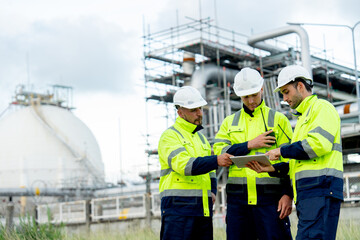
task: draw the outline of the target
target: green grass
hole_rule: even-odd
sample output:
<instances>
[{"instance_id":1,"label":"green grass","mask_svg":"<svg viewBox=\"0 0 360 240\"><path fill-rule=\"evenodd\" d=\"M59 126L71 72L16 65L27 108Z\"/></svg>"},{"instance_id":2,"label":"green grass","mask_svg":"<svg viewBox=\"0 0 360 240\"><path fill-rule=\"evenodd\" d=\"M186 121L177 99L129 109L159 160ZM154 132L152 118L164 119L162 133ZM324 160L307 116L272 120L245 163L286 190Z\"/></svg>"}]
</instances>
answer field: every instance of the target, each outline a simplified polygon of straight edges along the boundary
<instances>
[{"instance_id":1,"label":"green grass","mask_svg":"<svg viewBox=\"0 0 360 240\"><path fill-rule=\"evenodd\" d=\"M107 239L111 240L115 239L124 240L136 240L140 239L145 240L159 240L159 231L154 232L153 230L144 228L145 229L138 229L130 228L123 232L98 232L90 234L90 236L82 235L81 236L77 235L67 236L65 240L88 240ZM349 219L351 220L340 220L337 233L337 240L351 240L358 239L360 235L360 221L356 221ZM225 228L214 228L214 240L219 240L226 239L226 233ZM291 230L293 235L294 240L296 236L297 226L297 220L292 222Z\"/></svg>"},{"instance_id":2,"label":"green grass","mask_svg":"<svg viewBox=\"0 0 360 240\"><path fill-rule=\"evenodd\" d=\"M342 220L340 219L338 228L337 233L337 239L342 240L350 240L359 239L360 237L360 221L356 221L352 219L344 220Z\"/></svg>"},{"instance_id":3,"label":"green grass","mask_svg":"<svg viewBox=\"0 0 360 240\"><path fill-rule=\"evenodd\" d=\"M47 224L37 225L33 218L28 217L26 218L20 219L20 225L16 226L11 229L7 229L2 224L0 227L0 240L53 240L64 239L63 225L56 227L49 223Z\"/></svg>"},{"instance_id":4,"label":"green grass","mask_svg":"<svg viewBox=\"0 0 360 240\"><path fill-rule=\"evenodd\" d=\"M339 221L337 231L336 239L339 240L352 240L359 239L360 235L360 222L359 220L351 219L344 219L340 218ZM298 219L294 216L292 217L291 218L291 230L293 238L295 239L297 230L297 225Z\"/></svg>"},{"instance_id":5,"label":"green grass","mask_svg":"<svg viewBox=\"0 0 360 240\"><path fill-rule=\"evenodd\" d=\"M149 228L136 229L134 228L130 228L125 231L121 232L112 232L98 231L94 233L88 234L89 233L79 234L75 234L66 236L65 240L119 240L140 240L138 239L145 240L158 240L159 238L159 234L158 232L154 232Z\"/></svg>"},{"instance_id":6,"label":"green grass","mask_svg":"<svg viewBox=\"0 0 360 240\"><path fill-rule=\"evenodd\" d=\"M7 232L4 226L0 226L0 240L102 240L100 239L109 240L139 240L137 239L146 240L159 240L159 230L155 231L149 228L140 228L134 225L125 230L105 231L98 231L89 233L83 232L84 233L70 234L66 233L66 228L64 225L56 226L48 224L37 225L32 218L21 219L20 225ZM358 239L360 235L360 221L351 219L340 219L337 234L337 240L349 240ZM225 227L214 228L214 240L219 240L226 239ZM292 224L291 229L295 240L297 220L292 218Z\"/></svg>"}]
</instances>

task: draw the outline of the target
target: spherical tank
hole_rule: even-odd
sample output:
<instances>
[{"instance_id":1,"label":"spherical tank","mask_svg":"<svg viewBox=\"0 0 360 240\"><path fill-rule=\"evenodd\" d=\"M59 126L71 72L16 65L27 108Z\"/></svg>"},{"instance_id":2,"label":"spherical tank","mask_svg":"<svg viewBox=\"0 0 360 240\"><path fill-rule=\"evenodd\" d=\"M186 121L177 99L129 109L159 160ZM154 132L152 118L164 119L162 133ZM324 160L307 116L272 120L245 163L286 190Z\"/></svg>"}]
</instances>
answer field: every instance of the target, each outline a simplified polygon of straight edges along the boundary
<instances>
[{"instance_id":1,"label":"spherical tank","mask_svg":"<svg viewBox=\"0 0 360 240\"><path fill-rule=\"evenodd\" d=\"M36 105L19 109L4 116L0 121L0 144L1 148L0 155L0 188L7 188L30 187L65 187L88 186L104 182L104 168L98 144L95 138L87 126L70 111L59 107L47 105Z\"/></svg>"}]
</instances>

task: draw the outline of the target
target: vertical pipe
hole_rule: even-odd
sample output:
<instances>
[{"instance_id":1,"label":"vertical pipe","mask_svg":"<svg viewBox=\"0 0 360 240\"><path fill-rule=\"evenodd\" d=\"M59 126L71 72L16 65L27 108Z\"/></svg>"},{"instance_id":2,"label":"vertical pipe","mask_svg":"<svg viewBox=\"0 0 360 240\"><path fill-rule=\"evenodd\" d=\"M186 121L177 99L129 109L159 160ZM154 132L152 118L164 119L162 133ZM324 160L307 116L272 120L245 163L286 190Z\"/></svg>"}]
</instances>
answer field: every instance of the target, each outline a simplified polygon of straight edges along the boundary
<instances>
[{"instance_id":1,"label":"vertical pipe","mask_svg":"<svg viewBox=\"0 0 360 240\"><path fill-rule=\"evenodd\" d=\"M356 51L355 41L354 30L356 26L360 23L360 21L356 23L352 29L351 27L352 34L353 50L354 60L355 82L356 88L356 92L358 107L358 113L360 109L360 101L359 86L358 75L357 68ZM358 121L360 124L360 113L358 116Z\"/></svg>"},{"instance_id":2,"label":"vertical pipe","mask_svg":"<svg viewBox=\"0 0 360 240\"><path fill-rule=\"evenodd\" d=\"M59 206L59 221L62 222L63 220L63 207L62 209L63 203L60 203Z\"/></svg>"},{"instance_id":3,"label":"vertical pipe","mask_svg":"<svg viewBox=\"0 0 360 240\"><path fill-rule=\"evenodd\" d=\"M13 228L13 224L14 208L14 203L12 202L12 198L10 195L9 200L8 204L7 202L6 211L6 221L5 228L7 232L10 232Z\"/></svg>"},{"instance_id":4,"label":"vertical pipe","mask_svg":"<svg viewBox=\"0 0 360 240\"><path fill-rule=\"evenodd\" d=\"M326 63L326 67L324 71L325 71L326 80L327 86L327 95L328 101L332 102L332 98L331 94L330 83L328 71L328 67Z\"/></svg>"},{"instance_id":5,"label":"vertical pipe","mask_svg":"<svg viewBox=\"0 0 360 240\"><path fill-rule=\"evenodd\" d=\"M214 126L214 133L217 133L218 129L219 122L218 121L218 108L217 110L218 105L218 101L217 101L213 103L213 110Z\"/></svg>"},{"instance_id":6,"label":"vertical pipe","mask_svg":"<svg viewBox=\"0 0 360 240\"><path fill-rule=\"evenodd\" d=\"M95 217L97 216L97 212L95 208L95 202L93 198L91 201L91 212L93 215L93 220L94 218Z\"/></svg>"},{"instance_id":7,"label":"vertical pipe","mask_svg":"<svg viewBox=\"0 0 360 240\"><path fill-rule=\"evenodd\" d=\"M146 189L145 200L146 218L146 223L147 227L151 228L151 194L150 185L151 175L148 170L148 172L146 178Z\"/></svg>"},{"instance_id":8,"label":"vertical pipe","mask_svg":"<svg viewBox=\"0 0 360 240\"><path fill-rule=\"evenodd\" d=\"M327 92L327 95L328 101L332 102L331 91L330 87L330 83L328 71L328 66L326 62L325 67L325 74L327 86L326 88ZM327 60L326 47L325 35L324 37L323 35L324 45L324 59Z\"/></svg>"},{"instance_id":9,"label":"vertical pipe","mask_svg":"<svg viewBox=\"0 0 360 240\"><path fill-rule=\"evenodd\" d=\"M345 180L346 184L345 183L346 193L346 198L349 199L350 198L350 194L349 187L350 189L349 184L349 176L345 176Z\"/></svg>"},{"instance_id":10,"label":"vertical pipe","mask_svg":"<svg viewBox=\"0 0 360 240\"><path fill-rule=\"evenodd\" d=\"M230 97L230 83L228 83L228 85L226 87L227 94L227 98L225 103L226 109L226 116L230 115L231 114L231 110Z\"/></svg>"},{"instance_id":11,"label":"vertical pipe","mask_svg":"<svg viewBox=\"0 0 360 240\"><path fill-rule=\"evenodd\" d=\"M120 213L120 200L118 196L116 199L116 213L119 217Z\"/></svg>"},{"instance_id":12,"label":"vertical pipe","mask_svg":"<svg viewBox=\"0 0 360 240\"><path fill-rule=\"evenodd\" d=\"M221 124L226 116L225 115L225 102L223 101L219 101L219 124L220 122L219 126Z\"/></svg>"},{"instance_id":13,"label":"vertical pipe","mask_svg":"<svg viewBox=\"0 0 360 240\"><path fill-rule=\"evenodd\" d=\"M208 112L209 120L209 128L210 138L213 138L214 137L213 122L214 124L213 117L213 107L211 104L209 107L209 114Z\"/></svg>"},{"instance_id":14,"label":"vertical pipe","mask_svg":"<svg viewBox=\"0 0 360 240\"><path fill-rule=\"evenodd\" d=\"M122 169L123 171L122 166L122 152L121 143L122 145L121 138L121 125L120 116L118 119L119 132L118 130L119 138L119 166L120 164L119 169L120 177L121 191L121 193L123 189L122 185L123 187L123 178Z\"/></svg>"},{"instance_id":15,"label":"vertical pipe","mask_svg":"<svg viewBox=\"0 0 360 240\"><path fill-rule=\"evenodd\" d=\"M227 68L223 67L223 86L224 96L224 100L228 99L227 98L226 83L226 69Z\"/></svg>"},{"instance_id":16,"label":"vertical pipe","mask_svg":"<svg viewBox=\"0 0 360 240\"><path fill-rule=\"evenodd\" d=\"M225 214L226 210L226 206L225 204L226 202L226 198L225 194L226 190L225 189L225 185L223 185L221 189L221 200L222 210Z\"/></svg>"},{"instance_id":17,"label":"vertical pipe","mask_svg":"<svg viewBox=\"0 0 360 240\"><path fill-rule=\"evenodd\" d=\"M91 216L91 209L90 200L86 200L84 205L85 209L85 215L86 229L88 235L90 232Z\"/></svg>"}]
</instances>

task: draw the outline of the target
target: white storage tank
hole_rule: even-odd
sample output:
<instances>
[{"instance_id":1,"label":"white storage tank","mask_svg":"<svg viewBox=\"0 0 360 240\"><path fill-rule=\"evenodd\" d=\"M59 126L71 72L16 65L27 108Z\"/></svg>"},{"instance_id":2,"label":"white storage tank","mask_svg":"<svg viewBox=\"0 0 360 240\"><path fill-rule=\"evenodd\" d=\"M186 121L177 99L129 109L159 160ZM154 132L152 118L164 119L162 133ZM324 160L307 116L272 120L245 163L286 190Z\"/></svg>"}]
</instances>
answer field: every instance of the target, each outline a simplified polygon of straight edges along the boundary
<instances>
[{"instance_id":1,"label":"white storage tank","mask_svg":"<svg viewBox=\"0 0 360 240\"><path fill-rule=\"evenodd\" d=\"M7 114L0 121L0 144L1 148L0 155L0 188L37 187L65 187L92 186L104 182L104 166L102 161L99 147L95 138L87 126L70 111L66 109L49 105L32 105Z\"/></svg>"}]
</instances>

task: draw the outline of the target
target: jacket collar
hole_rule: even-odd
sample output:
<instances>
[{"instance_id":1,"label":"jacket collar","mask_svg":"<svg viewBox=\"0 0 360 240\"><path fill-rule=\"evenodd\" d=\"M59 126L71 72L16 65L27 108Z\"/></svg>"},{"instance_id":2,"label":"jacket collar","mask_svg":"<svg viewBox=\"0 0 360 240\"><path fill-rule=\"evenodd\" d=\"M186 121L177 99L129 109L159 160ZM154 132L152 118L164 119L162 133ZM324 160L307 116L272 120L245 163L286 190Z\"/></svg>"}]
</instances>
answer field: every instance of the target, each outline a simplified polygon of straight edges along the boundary
<instances>
[{"instance_id":1,"label":"jacket collar","mask_svg":"<svg viewBox=\"0 0 360 240\"><path fill-rule=\"evenodd\" d=\"M202 129L204 128L201 125L199 126L191 123L180 117L177 117L175 125L177 125L181 127L183 129L193 134Z\"/></svg>"},{"instance_id":2,"label":"jacket collar","mask_svg":"<svg viewBox=\"0 0 360 240\"><path fill-rule=\"evenodd\" d=\"M300 115L304 114L307 109L311 106L312 106L314 102L318 99L316 95L313 95L306 97L299 105L296 109L297 113L296 115Z\"/></svg>"},{"instance_id":3,"label":"jacket collar","mask_svg":"<svg viewBox=\"0 0 360 240\"><path fill-rule=\"evenodd\" d=\"M244 111L252 117L254 117L254 114L258 114L260 112L260 108L261 109L265 106L265 102L263 99L259 106L254 109L254 111L252 111L247 107L246 106L244 103L243 106Z\"/></svg>"}]
</instances>

